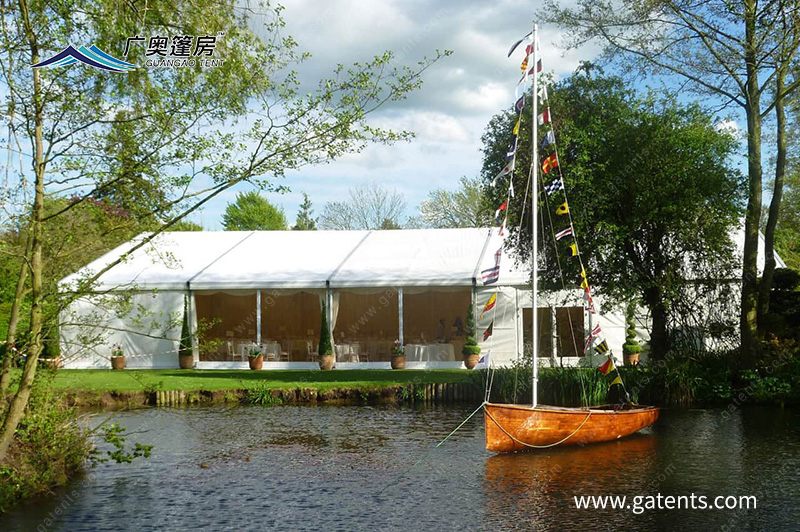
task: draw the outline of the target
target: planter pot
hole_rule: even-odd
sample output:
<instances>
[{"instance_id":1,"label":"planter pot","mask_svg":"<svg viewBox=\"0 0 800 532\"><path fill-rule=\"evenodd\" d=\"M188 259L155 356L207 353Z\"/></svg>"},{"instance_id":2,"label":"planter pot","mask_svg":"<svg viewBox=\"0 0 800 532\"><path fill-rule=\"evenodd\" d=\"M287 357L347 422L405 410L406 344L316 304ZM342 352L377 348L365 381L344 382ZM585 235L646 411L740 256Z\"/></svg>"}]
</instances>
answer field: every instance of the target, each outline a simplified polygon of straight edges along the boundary
<instances>
[{"instance_id":1,"label":"planter pot","mask_svg":"<svg viewBox=\"0 0 800 532\"><path fill-rule=\"evenodd\" d=\"M62 367L62 362L60 357L50 358L43 358L39 357L39 364L45 368L54 369L58 369Z\"/></svg>"},{"instance_id":2,"label":"planter pot","mask_svg":"<svg viewBox=\"0 0 800 532\"><path fill-rule=\"evenodd\" d=\"M126 366L126 361L125 356L118 356L114 357L111 357L111 365L113 370L124 370Z\"/></svg>"},{"instance_id":3,"label":"planter pot","mask_svg":"<svg viewBox=\"0 0 800 532\"><path fill-rule=\"evenodd\" d=\"M263 354L259 354L258 356L254 357L248 357L249 366L251 370L261 370L263 366L263 358L264 360Z\"/></svg>"},{"instance_id":4,"label":"planter pot","mask_svg":"<svg viewBox=\"0 0 800 532\"><path fill-rule=\"evenodd\" d=\"M324 355L319 357L319 366L321 370L329 370L333 369L335 360L333 355Z\"/></svg>"},{"instance_id":5,"label":"planter pot","mask_svg":"<svg viewBox=\"0 0 800 532\"><path fill-rule=\"evenodd\" d=\"M477 365L480 358L480 354L474 354L470 355L463 355L463 361L466 368L471 370Z\"/></svg>"},{"instance_id":6,"label":"planter pot","mask_svg":"<svg viewBox=\"0 0 800 532\"><path fill-rule=\"evenodd\" d=\"M624 364L627 366L634 366L638 365L640 353L624 353Z\"/></svg>"},{"instance_id":7,"label":"planter pot","mask_svg":"<svg viewBox=\"0 0 800 532\"><path fill-rule=\"evenodd\" d=\"M391 361L391 368L394 369L404 369L406 360L404 355L400 355L402 356L392 356Z\"/></svg>"},{"instance_id":8,"label":"planter pot","mask_svg":"<svg viewBox=\"0 0 800 532\"><path fill-rule=\"evenodd\" d=\"M192 369L194 366L194 358L192 354L188 354L184 355L179 355L179 363L180 369Z\"/></svg>"}]
</instances>

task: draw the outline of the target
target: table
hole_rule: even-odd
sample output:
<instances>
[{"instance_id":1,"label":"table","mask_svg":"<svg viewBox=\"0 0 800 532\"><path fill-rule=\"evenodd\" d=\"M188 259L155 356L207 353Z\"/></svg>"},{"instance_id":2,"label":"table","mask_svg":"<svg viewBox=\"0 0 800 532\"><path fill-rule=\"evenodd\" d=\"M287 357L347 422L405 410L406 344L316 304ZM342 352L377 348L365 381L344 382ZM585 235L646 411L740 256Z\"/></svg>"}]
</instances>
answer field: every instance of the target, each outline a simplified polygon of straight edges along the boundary
<instances>
[{"instance_id":1,"label":"table","mask_svg":"<svg viewBox=\"0 0 800 532\"><path fill-rule=\"evenodd\" d=\"M279 342L275 341L266 341L259 345L254 342L243 342L238 344L240 354L246 359L249 355L251 349L259 349L264 356L265 360L279 360L281 356L281 346Z\"/></svg>"},{"instance_id":2,"label":"table","mask_svg":"<svg viewBox=\"0 0 800 532\"><path fill-rule=\"evenodd\" d=\"M360 344L356 343L350 344L336 344L334 347L337 361L342 362L359 362Z\"/></svg>"},{"instance_id":3,"label":"table","mask_svg":"<svg viewBox=\"0 0 800 532\"><path fill-rule=\"evenodd\" d=\"M403 347L406 360L411 361L454 361L455 359L453 344L447 343L438 343L434 344L407 344Z\"/></svg>"}]
</instances>

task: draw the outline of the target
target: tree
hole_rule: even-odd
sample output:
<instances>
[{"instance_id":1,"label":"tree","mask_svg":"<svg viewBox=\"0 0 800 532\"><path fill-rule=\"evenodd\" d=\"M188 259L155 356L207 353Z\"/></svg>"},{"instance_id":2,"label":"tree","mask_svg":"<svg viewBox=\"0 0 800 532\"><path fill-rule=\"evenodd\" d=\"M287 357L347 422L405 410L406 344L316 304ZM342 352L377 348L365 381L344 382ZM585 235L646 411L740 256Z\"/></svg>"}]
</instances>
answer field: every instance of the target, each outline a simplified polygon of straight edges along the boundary
<instances>
[{"instance_id":1,"label":"tree","mask_svg":"<svg viewBox=\"0 0 800 532\"><path fill-rule=\"evenodd\" d=\"M67 305L91 293L97 280L132 254L225 191L244 181L269 188L289 170L330 161L374 142L386 143L409 138L412 133L378 128L368 123L369 114L389 102L397 101L420 86L422 72L447 52L423 60L414 68L395 66L389 51L349 67L341 65L307 94L302 93L294 67L308 57L291 37L284 35L281 8L271 8L254 22L250 11L229 0L184 4L179 11L171 4L150 5L145 17L135 5L101 0L88 9L76 0L54 3L20 0L0 29L0 66L7 89L0 94L11 134L30 156L30 169L22 171L2 196L22 198L23 224L27 233L11 315L28 304L30 318L23 335L9 323L7 339L23 338L19 346L27 355L19 385L2 414L0 430L0 462L4 460L29 401L45 331ZM138 150L127 150L125 159L134 158L136 166L158 168L162 194L170 198L165 206L174 210L115 260L78 282L69 292L52 292L57 283L46 281L45 228L59 224L68 212L94 199L131 176L147 176L147 171L116 171L120 179L109 178L118 162L108 157L110 129L121 121L133 122ZM68 42L92 43L122 56L121 43L138 35L216 35L224 61L214 67L147 68L144 47L133 45L126 59L141 67L124 73L111 73L79 64L50 68L30 68L63 49ZM45 208L46 192L81 195L51 214ZM5 357L0 375L0 396L9 393L9 357ZM229 127L256 107L259 115L244 128ZM119 108L131 111L121 117Z\"/></svg>"},{"instance_id":2,"label":"tree","mask_svg":"<svg viewBox=\"0 0 800 532\"><path fill-rule=\"evenodd\" d=\"M473 178L461 177L460 182L460 189L453 191L442 189L436 189L430 192L427 199L420 204L419 211L419 224L426 227L441 228L482 227L492 224L492 216L484 201L483 187L479 178Z\"/></svg>"},{"instance_id":3,"label":"tree","mask_svg":"<svg viewBox=\"0 0 800 532\"><path fill-rule=\"evenodd\" d=\"M749 358L757 349L757 333L759 290L757 278L758 235L762 204L762 121L775 109L780 115L782 103L800 87L800 77L787 82L785 77L797 67L797 51L800 46L800 27L797 23L798 2L763 2L745 0L740 3L716 0L699 3L679 0L636 0L620 4L609 1L579 0L575 8L564 8L555 0L548 0L541 13L544 19L561 25L571 37L569 45L576 46L596 38L605 44L610 55L630 59L645 70L679 77L690 87L703 94L714 96L723 108L731 104L739 107L745 115L747 127L748 189L742 271L740 330L743 352ZM760 290L763 301L767 302L772 268L773 230L765 235L767 260ZM767 227L774 227L779 212L782 180L776 179ZM783 175L784 158L778 156L776 175ZM783 127L778 116L778 131ZM782 150L779 132L778 150Z\"/></svg>"},{"instance_id":4,"label":"tree","mask_svg":"<svg viewBox=\"0 0 800 532\"><path fill-rule=\"evenodd\" d=\"M741 213L741 177L727 165L735 147L734 138L716 131L710 118L695 106L684 106L673 100L640 99L617 78L595 76L591 67L587 66L556 86L549 97L569 204L583 263L595 290L616 301L642 300L652 316L651 351L653 358L662 358L669 347L668 328L671 313L676 314L681 304L696 286L718 287L715 280L730 278L733 266L733 244L729 236ZM563 240L555 242L554 233L569 225L555 211L564 200L558 193L542 196L540 248L548 251L544 285L553 290L579 286L580 265ZM507 112L493 118L485 135L484 180L491 180L502 167L514 116ZM529 195L509 204L509 226L511 242L523 257L531 254ZM523 174L531 156L520 150L517 168ZM495 189L494 204L505 199L505 192ZM530 124L530 112L524 118L520 133ZM691 280L710 281L707 285L687 281ZM527 133L521 145L529 145Z\"/></svg>"},{"instance_id":5,"label":"tree","mask_svg":"<svg viewBox=\"0 0 800 532\"><path fill-rule=\"evenodd\" d=\"M228 204L223 217L223 225L226 231L273 230L284 230L287 226L286 218L283 210L273 205L256 191L251 191L237 194L235 202Z\"/></svg>"},{"instance_id":6,"label":"tree","mask_svg":"<svg viewBox=\"0 0 800 532\"><path fill-rule=\"evenodd\" d=\"M402 218L406 205L405 201L400 193L388 190L375 182L367 185L350 189L348 201L332 202L326 203L319 221L320 227L324 229L354 230L359 229L367 230L380 229L399 229L402 225Z\"/></svg>"},{"instance_id":7,"label":"tree","mask_svg":"<svg viewBox=\"0 0 800 532\"><path fill-rule=\"evenodd\" d=\"M312 203L308 195L304 191L303 196L303 201L300 206L296 219L296 224L291 228L294 230L317 230L316 221L312 216L313 214Z\"/></svg>"}]
</instances>

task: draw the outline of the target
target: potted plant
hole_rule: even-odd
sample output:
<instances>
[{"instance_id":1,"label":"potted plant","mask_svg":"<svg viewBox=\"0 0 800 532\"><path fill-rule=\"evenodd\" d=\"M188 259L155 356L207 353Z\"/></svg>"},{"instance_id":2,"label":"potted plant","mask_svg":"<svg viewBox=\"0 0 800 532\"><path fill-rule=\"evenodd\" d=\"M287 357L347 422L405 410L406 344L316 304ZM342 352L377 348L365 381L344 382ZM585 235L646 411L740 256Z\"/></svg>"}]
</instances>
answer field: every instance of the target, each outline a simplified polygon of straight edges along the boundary
<instances>
[{"instance_id":1,"label":"potted plant","mask_svg":"<svg viewBox=\"0 0 800 532\"><path fill-rule=\"evenodd\" d=\"M473 369L477 364L480 358L481 349L475 338L476 333L476 329L472 306L470 304L465 322L465 331L466 337L462 352L464 364L467 369Z\"/></svg>"},{"instance_id":2,"label":"potted plant","mask_svg":"<svg viewBox=\"0 0 800 532\"><path fill-rule=\"evenodd\" d=\"M189 329L188 312L188 307L186 299L184 302L184 309L181 332L178 351L179 365L180 369L192 369L194 366L194 359L192 345L192 341Z\"/></svg>"},{"instance_id":3,"label":"potted plant","mask_svg":"<svg viewBox=\"0 0 800 532\"><path fill-rule=\"evenodd\" d=\"M126 359L122 347L118 344L114 344L112 347L110 360L111 364L113 370L121 370L125 369L126 365Z\"/></svg>"},{"instance_id":4,"label":"potted plant","mask_svg":"<svg viewBox=\"0 0 800 532\"><path fill-rule=\"evenodd\" d=\"M633 366L638 365L641 350L641 346L637 340L635 325L635 305L632 301L626 308L626 340L622 347L624 363L627 366Z\"/></svg>"},{"instance_id":5,"label":"potted plant","mask_svg":"<svg viewBox=\"0 0 800 532\"><path fill-rule=\"evenodd\" d=\"M404 347L398 338L394 343L391 354L391 369L405 369L405 356Z\"/></svg>"},{"instance_id":6,"label":"potted plant","mask_svg":"<svg viewBox=\"0 0 800 532\"><path fill-rule=\"evenodd\" d=\"M329 370L333 369L335 362L333 341L327 318L326 305L327 304L323 303L321 313L321 317L320 338L318 352L318 359L320 370Z\"/></svg>"},{"instance_id":7,"label":"potted plant","mask_svg":"<svg viewBox=\"0 0 800 532\"><path fill-rule=\"evenodd\" d=\"M264 357L259 347L253 345L248 351L248 358L249 366L251 370L261 370L263 366L263 361Z\"/></svg>"}]
</instances>

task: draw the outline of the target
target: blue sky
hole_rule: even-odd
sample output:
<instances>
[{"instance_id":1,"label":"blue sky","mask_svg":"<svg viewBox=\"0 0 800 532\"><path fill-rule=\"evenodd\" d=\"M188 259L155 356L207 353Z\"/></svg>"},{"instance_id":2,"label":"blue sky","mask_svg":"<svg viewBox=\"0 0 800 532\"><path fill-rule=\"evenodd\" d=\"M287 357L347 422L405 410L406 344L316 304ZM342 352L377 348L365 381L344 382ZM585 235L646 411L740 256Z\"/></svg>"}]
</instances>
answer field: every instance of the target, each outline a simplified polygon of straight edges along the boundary
<instances>
[{"instance_id":1,"label":"blue sky","mask_svg":"<svg viewBox=\"0 0 800 532\"><path fill-rule=\"evenodd\" d=\"M395 51L399 63L412 64L439 49L452 49L453 55L441 61L426 73L424 86L407 100L383 109L372 117L375 124L413 130L417 136L412 142L385 146L372 146L360 153L346 156L330 164L308 167L288 175L282 183L292 191L284 194L268 193L270 200L284 209L292 224L304 191L310 195L317 217L325 203L346 198L349 188L374 181L403 194L406 200L408 217L414 215L419 204L433 188L456 188L460 176L477 176L481 165L480 138L490 117L512 103L521 57L505 58L509 45L530 30L534 6L521 2L433 1L386 0L371 2L352 0L329 0L323 4L309 0L285 0L286 32L296 38L301 48L312 53L312 58L298 69L302 81L310 86L330 72L336 64L365 60L385 50ZM595 58L598 49L590 48L565 53L554 44L561 38L555 28L543 28L542 39L545 69L563 75L573 71L580 61ZM220 229L220 219L227 203L248 186L243 185L225 193L192 219L208 229Z\"/></svg>"}]
</instances>

